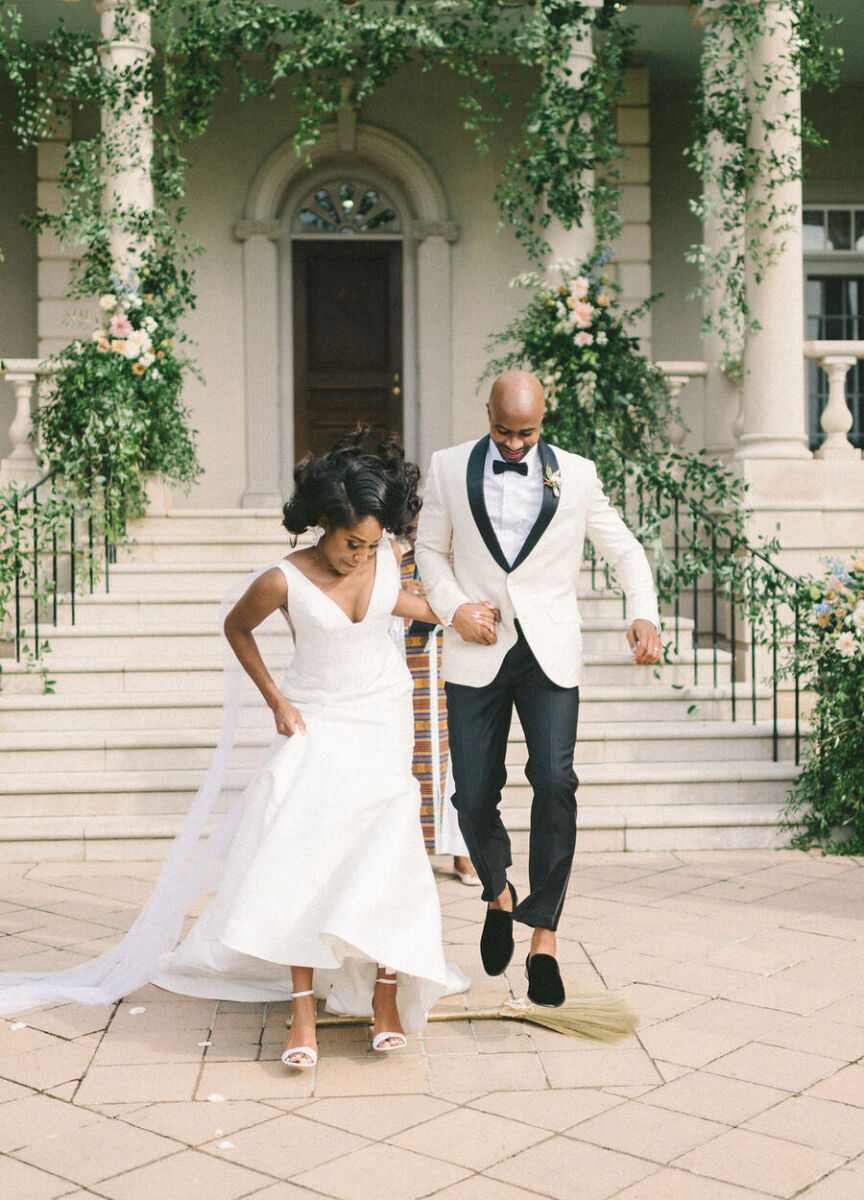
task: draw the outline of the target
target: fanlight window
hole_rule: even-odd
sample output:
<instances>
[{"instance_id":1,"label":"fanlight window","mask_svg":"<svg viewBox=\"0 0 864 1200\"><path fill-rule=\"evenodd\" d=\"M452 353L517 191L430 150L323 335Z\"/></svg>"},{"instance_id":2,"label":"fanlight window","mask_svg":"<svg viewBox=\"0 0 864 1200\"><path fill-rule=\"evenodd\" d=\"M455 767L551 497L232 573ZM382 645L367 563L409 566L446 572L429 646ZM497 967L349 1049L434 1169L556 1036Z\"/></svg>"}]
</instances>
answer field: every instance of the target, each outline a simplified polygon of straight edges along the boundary
<instances>
[{"instance_id":1,"label":"fanlight window","mask_svg":"<svg viewBox=\"0 0 864 1200\"><path fill-rule=\"evenodd\" d=\"M295 223L295 233L332 234L346 236L361 234L391 234L400 232L401 228L397 212L380 190L369 184L350 180L331 182L316 188L299 211Z\"/></svg>"}]
</instances>

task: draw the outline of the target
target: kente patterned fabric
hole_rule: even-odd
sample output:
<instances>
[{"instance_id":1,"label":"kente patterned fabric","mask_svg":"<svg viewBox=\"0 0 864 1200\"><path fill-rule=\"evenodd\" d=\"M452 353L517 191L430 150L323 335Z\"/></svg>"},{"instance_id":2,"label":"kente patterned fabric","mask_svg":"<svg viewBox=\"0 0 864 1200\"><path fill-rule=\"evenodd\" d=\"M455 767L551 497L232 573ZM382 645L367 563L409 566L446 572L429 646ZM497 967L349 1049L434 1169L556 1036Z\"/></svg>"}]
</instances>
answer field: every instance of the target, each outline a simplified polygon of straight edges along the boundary
<instances>
[{"instance_id":1,"label":"kente patterned fabric","mask_svg":"<svg viewBox=\"0 0 864 1200\"><path fill-rule=\"evenodd\" d=\"M442 647L442 632L439 627L432 633L409 633L411 622L405 621L405 642L406 660L414 682L413 704L414 708L415 738L412 772L420 784L421 796L420 818L426 849L432 855L441 844L440 826L443 802L448 796L446 785L449 749L445 692L439 685ZM417 580L413 550L408 550L402 555L401 570L403 586ZM435 681L431 677L430 641L433 637L437 659ZM430 697L434 682L435 701Z\"/></svg>"}]
</instances>

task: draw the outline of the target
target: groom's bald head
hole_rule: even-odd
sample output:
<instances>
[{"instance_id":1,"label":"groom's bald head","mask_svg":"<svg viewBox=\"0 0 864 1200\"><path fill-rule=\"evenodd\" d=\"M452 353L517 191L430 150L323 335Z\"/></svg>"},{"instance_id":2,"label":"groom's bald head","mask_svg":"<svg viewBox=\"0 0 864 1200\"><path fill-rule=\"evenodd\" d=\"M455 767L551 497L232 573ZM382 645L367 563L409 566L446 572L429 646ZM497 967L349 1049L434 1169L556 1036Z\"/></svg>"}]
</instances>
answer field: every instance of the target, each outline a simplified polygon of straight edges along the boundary
<instances>
[{"instance_id":1,"label":"groom's bald head","mask_svg":"<svg viewBox=\"0 0 864 1200\"><path fill-rule=\"evenodd\" d=\"M523 458L540 437L545 409L544 388L537 377L525 371L511 370L499 375L493 383L487 406L490 424L490 437L497 446L503 458L513 462Z\"/></svg>"}]
</instances>

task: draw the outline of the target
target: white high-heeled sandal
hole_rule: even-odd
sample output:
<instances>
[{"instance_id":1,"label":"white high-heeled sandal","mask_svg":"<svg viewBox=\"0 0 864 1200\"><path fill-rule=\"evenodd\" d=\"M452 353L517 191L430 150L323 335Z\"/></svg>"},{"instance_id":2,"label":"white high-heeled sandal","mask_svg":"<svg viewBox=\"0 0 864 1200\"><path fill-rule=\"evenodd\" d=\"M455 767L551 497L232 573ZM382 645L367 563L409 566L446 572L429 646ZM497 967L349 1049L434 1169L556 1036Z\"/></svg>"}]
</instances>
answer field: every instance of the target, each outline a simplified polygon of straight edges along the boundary
<instances>
[{"instance_id":1,"label":"white high-heeled sandal","mask_svg":"<svg viewBox=\"0 0 864 1200\"><path fill-rule=\"evenodd\" d=\"M385 1053L401 1049L407 1047L407 1037L403 1032L383 1031L372 1037L372 1047L373 1051ZM386 978L377 977L375 982L396 986L398 980ZM388 1041L396 1041L396 1045L384 1045Z\"/></svg>"},{"instance_id":2,"label":"white high-heeled sandal","mask_svg":"<svg viewBox=\"0 0 864 1200\"><path fill-rule=\"evenodd\" d=\"M308 1046L299 1046L284 1050L281 1058L282 1063L293 1068L304 1070L313 1068L318 1063L318 1053L315 1048ZM292 999L315 995L312 989L290 994ZM293 1055L306 1055L309 1061L293 1061Z\"/></svg>"}]
</instances>

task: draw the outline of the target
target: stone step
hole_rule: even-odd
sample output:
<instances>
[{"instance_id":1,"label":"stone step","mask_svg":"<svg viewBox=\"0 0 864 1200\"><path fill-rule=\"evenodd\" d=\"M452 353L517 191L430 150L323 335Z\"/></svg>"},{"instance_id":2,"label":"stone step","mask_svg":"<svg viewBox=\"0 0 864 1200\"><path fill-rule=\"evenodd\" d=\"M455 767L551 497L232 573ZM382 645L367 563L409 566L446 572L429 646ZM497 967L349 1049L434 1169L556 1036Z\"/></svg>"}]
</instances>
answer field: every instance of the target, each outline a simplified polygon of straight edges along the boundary
<instances>
[{"instance_id":1,"label":"stone step","mask_svg":"<svg viewBox=\"0 0 864 1200\"><path fill-rule=\"evenodd\" d=\"M81 771L171 769L207 769L217 742L218 730L182 727L159 729L105 730L50 730L18 732L0 730L0 751L6 772L19 776L26 772L58 772L58 785L68 773ZM753 725L728 722L660 722L640 721L612 725L584 724L576 745L575 765L609 763L765 761L772 756L771 728L767 724ZM237 741L242 764L254 767L274 737L272 721L265 711L257 728L243 731ZM519 725L513 727L507 756L510 783L524 783L527 748ZM792 758L792 722L782 721L778 727L782 757Z\"/></svg>"},{"instance_id":2,"label":"stone step","mask_svg":"<svg viewBox=\"0 0 864 1200\"><path fill-rule=\"evenodd\" d=\"M12 680L20 685L29 684L36 695L5 690L0 694L0 731L76 730L97 731L168 729L218 729L222 711L222 683L208 689L103 693L96 691L81 693L73 690L45 696L38 676L19 674ZM580 736L592 725L612 728L618 723L649 719L653 723L725 720L731 719L731 687L727 684L715 689L708 685L673 687L655 684L647 695L644 687L600 686L582 689L579 714ZM751 710L749 690L739 686L736 729L750 728ZM763 687L758 691L757 716L762 721L770 716L770 696ZM519 736L518 724L514 724L513 737Z\"/></svg>"},{"instance_id":3,"label":"stone step","mask_svg":"<svg viewBox=\"0 0 864 1200\"><path fill-rule=\"evenodd\" d=\"M135 636L129 636L110 657L94 648L88 652L80 648L77 654L51 653L42 661L57 695L103 692L121 693L174 690L217 690L221 687L222 672L218 641L214 635L211 644L192 654L180 635L165 634L158 654L147 654ZM654 688L665 686L686 688L693 681L693 654L683 655L677 661L655 667L635 667L627 654L615 656L584 655L583 686L591 688L607 685L643 687L646 703ZM3 694L33 694L42 690L42 680L24 665L8 660L3 669ZM699 651L700 672L703 679L711 678L711 652ZM718 676L722 682L728 676L728 664L722 664Z\"/></svg>"},{"instance_id":4,"label":"stone step","mask_svg":"<svg viewBox=\"0 0 864 1200\"><path fill-rule=\"evenodd\" d=\"M214 562L205 558L165 564L125 559L111 566L108 594L112 596L133 596L148 600L154 595L176 594L202 596L219 599L244 575L258 570L269 561L274 562L285 554L284 547L281 553L272 555L270 559L255 554L232 561ZM103 583L98 590L105 595Z\"/></svg>"},{"instance_id":5,"label":"stone step","mask_svg":"<svg viewBox=\"0 0 864 1200\"><path fill-rule=\"evenodd\" d=\"M690 850L772 848L788 844L789 833L777 828L783 805L769 798L733 805L694 804L671 806L657 805L631 809L594 807L584 799L580 803L577 848L582 851ZM0 816L0 861L65 860L162 860L183 819L176 813L78 815L68 813L57 816ZM509 813L507 819L514 852L525 853L529 847L526 816Z\"/></svg>"},{"instance_id":6,"label":"stone step","mask_svg":"<svg viewBox=\"0 0 864 1200\"><path fill-rule=\"evenodd\" d=\"M695 762L652 762L640 763L612 762L578 765L580 785L577 798L593 806L633 808L648 805L674 806L702 803L734 805L752 801L782 800L799 770L789 761ZM502 791L502 809L522 812L526 821L532 791L526 781L513 779Z\"/></svg>"},{"instance_id":7,"label":"stone step","mask_svg":"<svg viewBox=\"0 0 864 1200\"><path fill-rule=\"evenodd\" d=\"M138 592L119 592L113 589L113 574L112 589L109 594L99 593L78 598L75 609L75 627L81 628L121 626L124 630L134 628L145 629L158 628L163 629L176 623L183 625L198 624L218 628L222 592L209 590L209 585L197 592L172 591L164 594L143 595ZM585 627L614 622L625 630L628 624L621 616L622 600L616 593L589 591L579 597L579 606ZM60 626L71 626L71 608L67 601L60 605L58 617ZM681 629L692 629L692 622L681 618ZM46 633L50 640L53 630Z\"/></svg>"},{"instance_id":8,"label":"stone step","mask_svg":"<svg viewBox=\"0 0 864 1200\"><path fill-rule=\"evenodd\" d=\"M214 558L186 542L177 547L184 552L168 562L139 556L139 545L130 547L130 557L123 557L110 568L108 595L139 595L149 599L151 595L187 594L204 595L211 599L221 598L232 584L240 581L243 575L259 570L292 552L291 545L275 546L267 541L273 553L263 553L260 547L254 547L247 553L242 551L242 541L232 548L235 557ZM605 587L601 571L594 575L587 568L577 575L578 593L605 596L621 605L620 594L613 589ZM103 581L97 584L97 593L105 594Z\"/></svg>"},{"instance_id":9,"label":"stone step","mask_svg":"<svg viewBox=\"0 0 864 1200\"><path fill-rule=\"evenodd\" d=\"M211 621L150 620L104 623L82 621L52 629L48 635L52 662L58 664L87 659L98 659L108 665L126 665L141 660L150 661L167 654L171 659L202 655L221 662L221 633L217 618ZM582 621L584 659L598 668L631 661L626 639L627 622L619 618L593 618ZM670 650L670 660L683 665L693 661L692 647L682 638L677 656ZM705 648L699 651L699 663L713 663L712 650ZM729 663L729 653L718 648L717 665ZM23 637L32 639L32 627L24 626ZM285 626L286 644L291 645Z\"/></svg>"},{"instance_id":10,"label":"stone step","mask_svg":"<svg viewBox=\"0 0 864 1200\"><path fill-rule=\"evenodd\" d=\"M118 563L133 563L185 564L196 562L215 564L252 563L255 569L290 553L292 548L289 534L280 528L277 520L272 531L263 533L243 532L223 535L217 529L210 532L191 531L187 534L151 534L149 529L137 536L129 544L118 547Z\"/></svg>"},{"instance_id":11,"label":"stone step","mask_svg":"<svg viewBox=\"0 0 864 1200\"><path fill-rule=\"evenodd\" d=\"M162 536L195 538L202 535L208 538L250 534L254 536L271 536L275 533L288 539L288 535L281 525L281 512L276 509L191 509L177 508L167 513L151 515L127 523L127 533L132 539Z\"/></svg>"},{"instance_id":12,"label":"stone step","mask_svg":"<svg viewBox=\"0 0 864 1200\"><path fill-rule=\"evenodd\" d=\"M790 762L711 763L707 764L631 763L581 764L578 802L593 807L618 808L627 812L647 806L672 808L703 804L730 806L770 801L781 805L797 770ZM167 813L184 814L205 774L203 767L177 766L172 769L50 771L4 772L0 780L3 815L11 816L51 816L69 813L100 815ZM532 791L524 780L514 779L503 789L502 810L508 823L515 828L527 828ZM251 756L247 767L233 768L226 776L226 789L236 795L246 786L259 758Z\"/></svg>"}]
</instances>

